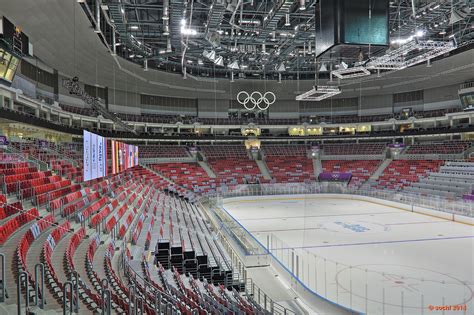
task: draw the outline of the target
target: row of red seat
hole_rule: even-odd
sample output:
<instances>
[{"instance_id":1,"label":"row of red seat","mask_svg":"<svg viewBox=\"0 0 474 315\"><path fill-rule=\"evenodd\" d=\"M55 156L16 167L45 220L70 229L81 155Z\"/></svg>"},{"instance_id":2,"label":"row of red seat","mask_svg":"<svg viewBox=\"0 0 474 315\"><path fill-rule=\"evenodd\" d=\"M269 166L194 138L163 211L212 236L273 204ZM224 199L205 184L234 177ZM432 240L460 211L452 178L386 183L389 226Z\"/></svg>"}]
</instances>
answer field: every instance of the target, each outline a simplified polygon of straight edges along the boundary
<instances>
[{"instance_id":1,"label":"row of red seat","mask_svg":"<svg viewBox=\"0 0 474 315\"><path fill-rule=\"evenodd\" d=\"M75 213L79 210L100 198L100 194L98 192L94 192L92 193L91 193L64 206L63 211L63 216L68 216Z\"/></svg>"},{"instance_id":2,"label":"row of red seat","mask_svg":"<svg viewBox=\"0 0 474 315\"><path fill-rule=\"evenodd\" d=\"M9 163L1 163L0 166L0 174L4 174L2 170L18 168L22 168L30 166L28 162L11 162ZM2 154L3 156L3 153Z\"/></svg>"},{"instance_id":3,"label":"row of red seat","mask_svg":"<svg viewBox=\"0 0 474 315\"><path fill-rule=\"evenodd\" d=\"M33 167L26 166L22 167L14 167L10 168L0 169L0 174L2 174L6 176L12 175L16 175L28 173L35 172L37 171L36 167Z\"/></svg>"},{"instance_id":4,"label":"row of red seat","mask_svg":"<svg viewBox=\"0 0 474 315\"><path fill-rule=\"evenodd\" d=\"M213 179L208 176L206 172L202 169L200 165L196 163L167 163L165 164L157 164L150 166L155 170L174 181L177 184L194 191L199 191L206 192L217 187L218 179Z\"/></svg>"},{"instance_id":5,"label":"row of red seat","mask_svg":"<svg viewBox=\"0 0 474 315\"><path fill-rule=\"evenodd\" d=\"M20 182L20 189L25 189L29 188L43 185L58 182L62 180L61 176L57 175L52 175L52 176L36 178L35 179L25 180Z\"/></svg>"},{"instance_id":6,"label":"row of red seat","mask_svg":"<svg viewBox=\"0 0 474 315\"><path fill-rule=\"evenodd\" d=\"M266 157L272 156L276 156L280 157L285 156L291 156L293 157L298 156L306 159L308 153L309 147L308 145L276 145L266 144L268 145L262 144L261 149Z\"/></svg>"},{"instance_id":7,"label":"row of red seat","mask_svg":"<svg viewBox=\"0 0 474 315\"><path fill-rule=\"evenodd\" d=\"M55 190L49 191L40 195L37 195L34 201L35 201L37 205L43 205L47 203L47 202L51 200L56 199L64 195L81 189L81 185L79 184L71 185L71 183L68 179L66 182L56 185L63 187ZM69 182L69 185L65 183Z\"/></svg>"},{"instance_id":8,"label":"row of red seat","mask_svg":"<svg viewBox=\"0 0 474 315\"><path fill-rule=\"evenodd\" d=\"M155 222L156 211L157 207L155 205L154 212L154 213L150 220L150 221L147 232L145 243L144 248L145 246L145 250L148 250L150 246L151 241L151 237Z\"/></svg>"},{"instance_id":9,"label":"row of red seat","mask_svg":"<svg viewBox=\"0 0 474 315\"><path fill-rule=\"evenodd\" d=\"M73 234L73 235L69 241L65 254L65 259L67 263L68 266L73 270L75 270L73 259L75 252L77 248L84 238L86 234L86 232L84 228L80 228L77 232Z\"/></svg>"},{"instance_id":10,"label":"row of red seat","mask_svg":"<svg viewBox=\"0 0 474 315\"><path fill-rule=\"evenodd\" d=\"M56 210L61 208L61 207L70 203L73 201L86 196L86 195L90 193L90 188L85 188L80 190L69 193L61 197L50 201L49 204L49 210Z\"/></svg>"},{"instance_id":11,"label":"row of red seat","mask_svg":"<svg viewBox=\"0 0 474 315\"><path fill-rule=\"evenodd\" d=\"M106 206L96 214L92 216L91 220L90 221L90 225L93 229L94 228L98 225L110 214L115 210L119 204L119 203L117 199L113 199L110 204Z\"/></svg>"},{"instance_id":12,"label":"row of red seat","mask_svg":"<svg viewBox=\"0 0 474 315\"><path fill-rule=\"evenodd\" d=\"M326 155L369 155L382 154L386 147L387 143L339 143L337 144L323 144L322 147L323 150Z\"/></svg>"},{"instance_id":13,"label":"row of red seat","mask_svg":"<svg viewBox=\"0 0 474 315\"><path fill-rule=\"evenodd\" d=\"M39 186L35 187L33 187L33 194L36 195L40 195L57 189L72 185L70 180L61 180L56 182L55 182Z\"/></svg>"},{"instance_id":14,"label":"row of red seat","mask_svg":"<svg viewBox=\"0 0 474 315\"><path fill-rule=\"evenodd\" d=\"M140 216L132 236L132 244L135 245L142 230L144 221L146 218L146 216L142 213Z\"/></svg>"},{"instance_id":15,"label":"row of red seat","mask_svg":"<svg viewBox=\"0 0 474 315\"><path fill-rule=\"evenodd\" d=\"M359 187L370 178L370 177L376 170L378 166L382 162L379 160L324 160L322 162L323 172L340 173L351 173L352 175L349 185Z\"/></svg>"},{"instance_id":16,"label":"row of red seat","mask_svg":"<svg viewBox=\"0 0 474 315\"><path fill-rule=\"evenodd\" d=\"M19 212L23 211L23 207L21 202L15 202L11 204L6 204L6 197L3 202L1 197L5 197L4 195L0 195L0 220L2 220L10 216Z\"/></svg>"},{"instance_id":17,"label":"row of red seat","mask_svg":"<svg viewBox=\"0 0 474 315\"><path fill-rule=\"evenodd\" d=\"M131 213L130 213L122 224L119 229L119 238L122 239L125 235L125 234L128 229L134 218L137 213L137 209L135 208L133 208Z\"/></svg>"},{"instance_id":18,"label":"row of red seat","mask_svg":"<svg viewBox=\"0 0 474 315\"><path fill-rule=\"evenodd\" d=\"M448 141L437 142L427 143L420 143L409 146L403 154L458 154L463 152L467 150L473 143L469 141L455 141L450 140Z\"/></svg>"},{"instance_id":19,"label":"row of red seat","mask_svg":"<svg viewBox=\"0 0 474 315\"><path fill-rule=\"evenodd\" d=\"M47 240L43 246L42 257L42 261L45 265L46 274L49 278L50 276L54 282L54 287L57 287L59 292L62 292L63 285L59 279L55 270L54 269L51 259L54 250L59 241L67 234L71 227L69 221L65 221L65 222L53 230L53 232L49 235ZM45 281L48 285L49 281Z\"/></svg>"},{"instance_id":20,"label":"row of red seat","mask_svg":"<svg viewBox=\"0 0 474 315\"><path fill-rule=\"evenodd\" d=\"M79 221L82 222L87 219L93 214L104 206L109 200L109 198L105 196L98 200L87 207L83 212L78 215Z\"/></svg>"},{"instance_id":21,"label":"row of red seat","mask_svg":"<svg viewBox=\"0 0 474 315\"><path fill-rule=\"evenodd\" d=\"M1 226L0 227L0 246L19 228L29 222L35 220L39 215L39 211L35 208L30 209L30 210L23 212L16 216L11 219Z\"/></svg>"},{"instance_id":22,"label":"row of red seat","mask_svg":"<svg viewBox=\"0 0 474 315\"><path fill-rule=\"evenodd\" d=\"M20 174L16 174L5 176L4 181L7 186L7 192L15 192L17 189L17 183L20 182L28 180L46 177L53 175L51 171L47 171L43 172L36 171L34 172Z\"/></svg>"},{"instance_id":23,"label":"row of red seat","mask_svg":"<svg viewBox=\"0 0 474 315\"><path fill-rule=\"evenodd\" d=\"M110 232L115 226L119 221L123 215L124 215L128 208L129 207L125 204L118 209L118 210L107 222L105 226L105 230L106 232Z\"/></svg>"},{"instance_id":24,"label":"row of red seat","mask_svg":"<svg viewBox=\"0 0 474 315\"><path fill-rule=\"evenodd\" d=\"M40 195L57 189L66 187L71 185L71 181L69 180L60 180L58 181L33 187L22 189L20 193L20 198L22 199L26 199L31 197Z\"/></svg>"},{"instance_id":25,"label":"row of red seat","mask_svg":"<svg viewBox=\"0 0 474 315\"><path fill-rule=\"evenodd\" d=\"M436 160L393 160L387 167L377 181L377 188L399 189L410 185L414 182L418 182L420 178L427 176L431 172L437 172L444 161Z\"/></svg>"},{"instance_id":26,"label":"row of red seat","mask_svg":"<svg viewBox=\"0 0 474 315\"><path fill-rule=\"evenodd\" d=\"M296 182L305 182L306 180L315 179L312 160L305 157L296 158L295 156L267 156L265 161L270 172L274 180L279 183Z\"/></svg>"},{"instance_id":27,"label":"row of red seat","mask_svg":"<svg viewBox=\"0 0 474 315\"><path fill-rule=\"evenodd\" d=\"M34 223L22 237L19 243L16 253L18 260L19 267L23 270L27 272L30 282L30 284L34 284L34 279L31 274L26 265L26 257L32 243L48 228L55 222L55 217L51 214Z\"/></svg>"},{"instance_id":28,"label":"row of red seat","mask_svg":"<svg viewBox=\"0 0 474 315\"><path fill-rule=\"evenodd\" d=\"M245 184L244 178L247 180L252 181L256 178L264 179L255 161L248 158L226 158L224 159L209 159L208 162L210 166L214 171L220 182L229 185Z\"/></svg>"}]
</instances>

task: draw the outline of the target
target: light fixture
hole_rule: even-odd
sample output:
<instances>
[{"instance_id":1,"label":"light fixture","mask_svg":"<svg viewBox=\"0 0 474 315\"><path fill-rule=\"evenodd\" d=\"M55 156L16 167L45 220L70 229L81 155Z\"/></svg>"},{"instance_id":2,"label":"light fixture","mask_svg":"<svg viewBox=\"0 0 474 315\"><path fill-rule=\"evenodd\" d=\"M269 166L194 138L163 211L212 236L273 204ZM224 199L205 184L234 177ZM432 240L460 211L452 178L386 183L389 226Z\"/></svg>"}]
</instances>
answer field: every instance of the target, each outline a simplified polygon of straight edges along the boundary
<instances>
[{"instance_id":1,"label":"light fixture","mask_svg":"<svg viewBox=\"0 0 474 315\"><path fill-rule=\"evenodd\" d=\"M450 25L454 24L465 19L466 15L463 13L459 11L452 8L449 22Z\"/></svg>"},{"instance_id":2,"label":"light fixture","mask_svg":"<svg viewBox=\"0 0 474 315\"><path fill-rule=\"evenodd\" d=\"M371 74L365 67L359 66L360 67L345 68L341 68L337 70L332 71L331 74L341 79L345 79L361 77L368 76Z\"/></svg>"},{"instance_id":3,"label":"light fixture","mask_svg":"<svg viewBox=\"0 0 474 315\"><path fill-rule=\"evenodd\" d=\"M139 28L139 26L137 25L131 25L130 28L132 30L138 30Z\"/></svg>"},{"instance_id":4,"label":"light fixture","mask_svg":"<svg viewBox=\"0 0 474 315\"><path fill-rule=\"evenodd\" d=\"M234 61L229 64L228 63L228 68L236 70L239 70L240 68L237 60L234 60Z\"/></svg>"},{"instance_id":5,"label":"light fixture","mask_svg":"<svg viewBox=\"0 0 474 315\"><path fill-rule=\"evenodd\" d=\"M209 50L204 50L203 55L205 58L209 59L209 60L214 62L216 58L216 54L214 50L208 51Z\"/></svg>"},{"instance_id":6,"label":"light fixture","mask_svg":"<svg viewBox=\"0 0 474 315\"><path fill-rule=\"evenodd\" d=\"M291 26L290 20L290 16L288 12L286 15L285 13L285 26Z\"/></svg>"},{"instance_id":7,"label":"light fixture","mask_svg":"<svg viewBox=\"0 0 474 315\"><path fill-rule=\"evenodd\" d=\"M185 35L189 35L193 36L197 35L197 31L193 29L187 28L184 26L182 26L181 29L181 34Z\"/></svg>"},{"instance_id":8,"label":"light fixture","mask_svg":"<svg viewBox=\"0 0 474 315\"><path fill-rule=\"evenodd\" d=\"M306 9L305 0L299 0L299 10L303 11L304 10Z\"/></svg>"},{"instance_id":9,"label":"light fixture","mask_svg":"<svg viewBox=\"0 0 474 315\"><path fill-rule=\"evenodd\" d=\"M215 60L214 63L218 66L224 66L223 56L222 58L222 56L218 56Z\"/></svg>"},{"instance_id":10,"label":"light fixture","mask_svg":"<svg viewBox=\"0 0 474 315\"><path fill-rule=\"evenodd\" d=\"M337 95L341 93L341 89L339 87L333 86L319 86L315 85L311 90L304 93L300 95L296 96L296 100L299 101L320 101L333 96Z\"/></svg>"},{"instance_id":11,"label":"light fixture","mask_svg":"<svg viewBox=\"0 0 474 315\"><path fill-rule=\"evenodd\" d=\"M286 71L286 68L283 62L281 62L279 66L278 66L276 70L279 72L283 72Z\"/></svg>"},{"instance_id":12,"label":"light fixture","mask_svg":"<svg viewBox=\"0 0 474 315\"><path fill-rule=\"evenodd\" d=\"M163 35L165 36L169 36L170 32L169 34L169 25L167 24L164 25Z\"/></svg>"}]
</instances>

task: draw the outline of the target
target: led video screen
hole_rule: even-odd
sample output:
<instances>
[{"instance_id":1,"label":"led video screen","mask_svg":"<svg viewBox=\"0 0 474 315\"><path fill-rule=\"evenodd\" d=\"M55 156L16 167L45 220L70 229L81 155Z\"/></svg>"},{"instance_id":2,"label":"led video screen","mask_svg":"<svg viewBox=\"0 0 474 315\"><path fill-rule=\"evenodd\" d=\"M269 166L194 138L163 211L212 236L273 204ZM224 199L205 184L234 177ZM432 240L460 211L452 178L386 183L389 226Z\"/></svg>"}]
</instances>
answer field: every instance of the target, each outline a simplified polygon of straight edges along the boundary
<instances>
[{"instance_id":1,"label":"led video screen","mask_svg":"<svg viewBox=\"0 0 474 315\"><path fill-rule=\"evenodd\" d=\"M111 142L112 152L112 173L114 174L118 173L135 166L138 165L138 146L131 145L116 141L112 140Z\"/></svg>"},{"instance_id":2,"label":"led video screen","mask_svg":"<svg viewBox=\"0 0 474 315\"><path fill-rule=\"evenodd\" d=\"M107 145L106 138L100 136L89 132L85 130L83 132L83 144L84 148L83 153L83 165L84 163L83 171L84 181L88 181L94 179L103 177L107 175Z\"/></svg>"}]
</instances>

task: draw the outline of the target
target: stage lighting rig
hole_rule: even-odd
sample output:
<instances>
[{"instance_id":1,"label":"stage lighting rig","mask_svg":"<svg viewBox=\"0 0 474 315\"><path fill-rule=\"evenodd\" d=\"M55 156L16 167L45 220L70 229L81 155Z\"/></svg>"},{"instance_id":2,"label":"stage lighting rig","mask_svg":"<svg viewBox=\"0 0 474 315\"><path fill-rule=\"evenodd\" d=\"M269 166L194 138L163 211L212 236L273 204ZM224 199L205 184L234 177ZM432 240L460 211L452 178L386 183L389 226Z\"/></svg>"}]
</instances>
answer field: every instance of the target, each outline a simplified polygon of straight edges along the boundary
<instances>
[{"instance_id":1,"label":"stage lighting rig","mask_svg":"<svg viewBox=\"0 0 474 315\"><path fill-rule=\"evenodd\" d=\"M442 41L424 40L422 41L415 38L403 44L398 48L389 52L382 56L373 58L364 66L368 69L393 70L401 70L432 59L445 54L457 48L455 41Z\"/></svg>"},{"instance_id":2,"label":"stage lighting rig","mask_svg":"<svg viewBox=\"0 0 474 315\"><path fill-rule=\"evenodd\" d=\"M333 70L331 73L335 76L341 79L345 79L363 77L371 75L371 72L366 69L366 68L362 66L359 66L355 67L345 68L341 67L341 68L337 70Z\"/></svg>"},{"instance_id":3,"label":"stage lighting rig","mask_svg":"<svg viewBox=\"0 0 474 315\"><path fill-rule=\"evenodd\" d=\"M320 101L333 96L337 95L341 93L341 89L339 87L335 86L321 86L315 85L311 90L297 96L296 95L296 100L299 101Z\"/></svg>"}]
</instances>

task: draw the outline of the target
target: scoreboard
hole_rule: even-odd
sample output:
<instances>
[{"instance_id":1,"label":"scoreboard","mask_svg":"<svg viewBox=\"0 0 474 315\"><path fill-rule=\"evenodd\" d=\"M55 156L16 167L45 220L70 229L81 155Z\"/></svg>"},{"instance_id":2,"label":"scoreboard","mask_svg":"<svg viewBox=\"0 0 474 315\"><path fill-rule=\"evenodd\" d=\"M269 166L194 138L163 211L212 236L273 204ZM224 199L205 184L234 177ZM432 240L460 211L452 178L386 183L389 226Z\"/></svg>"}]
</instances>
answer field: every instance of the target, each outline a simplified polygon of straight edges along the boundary
<instances>
[{"instance_id":1,"label":"scoreboard","mask_svg":"<svg viewBox=\"0 0 474 315\"><path fill-rule=\"evenodd\" d=\"M315 12L316 48L316 55L319 56L332 49L333 47L354 46L358 47L371 45L378 46L387 46L389 43L389 0L320 0Z\"/></svg>"},{"instance_id":2,"label":"scoreboard","mask_svg":"<svg viewBox=\"0 0 474 315\"><path fill-rule=\"evenodd\" d=\"M20 55L29 55L29 39L27 35L23 33L20 27L16 26L9 20L5 17L0 17L0 36L7 44L12 51Z\"/></svg>"}]
</instances>

